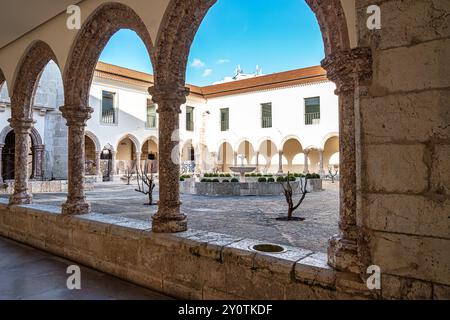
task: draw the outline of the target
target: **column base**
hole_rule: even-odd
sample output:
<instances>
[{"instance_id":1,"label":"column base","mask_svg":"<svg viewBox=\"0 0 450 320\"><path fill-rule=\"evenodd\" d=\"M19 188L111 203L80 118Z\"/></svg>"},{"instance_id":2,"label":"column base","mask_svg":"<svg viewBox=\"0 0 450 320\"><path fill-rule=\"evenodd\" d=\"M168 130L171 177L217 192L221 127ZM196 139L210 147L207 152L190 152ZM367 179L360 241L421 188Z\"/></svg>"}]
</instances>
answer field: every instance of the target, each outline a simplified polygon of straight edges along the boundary
<instances>
[{"instance_id":1,"label":"column base","mask_svg":"<svg viewBox=\"0 0 450 320\"><path fill-rule=\"evenodd\" d=\"M187 230L187 216L181 213L171 214L162 214L156 213L152 218L152 231L158 233L174 233L183 232Z\"/></svg>"},{"instance_id":2,"label":"column base","mask_svg":"<svg viewBox=\"0 0 450 320\"><path fill-rule=\"evenodd\" d=\"M90 212L90 204L83 201L84 202L67 202L62 205L62 214L69 215L78 215L89 214Z\"/></svg>"},{"instance_id":3,"label":"column base","mask_svg":"<svg viewBox=\"0 0 450 320\"><path fill-rule=\"evenodd\" d=\"M361 265L360 260L358 254L358 249L357 244L355 240L350 240L343 238L339 235L335 235L329 240L328 251L328 264L334 268L340 271L355 273L360 274L361 272Z\"/></svg>"},{"instance_id":4,"label":"column base","mask_svg":"<svg viewBox=\"0 0 450 320\"><path fill-rule=\"evenodd\" d=\"M31 204L32 202L32 195L25 192L21 192L23 193L14 194L10 197L9 201L9 205L18 205Z\"/></svg>"}]
</instances>

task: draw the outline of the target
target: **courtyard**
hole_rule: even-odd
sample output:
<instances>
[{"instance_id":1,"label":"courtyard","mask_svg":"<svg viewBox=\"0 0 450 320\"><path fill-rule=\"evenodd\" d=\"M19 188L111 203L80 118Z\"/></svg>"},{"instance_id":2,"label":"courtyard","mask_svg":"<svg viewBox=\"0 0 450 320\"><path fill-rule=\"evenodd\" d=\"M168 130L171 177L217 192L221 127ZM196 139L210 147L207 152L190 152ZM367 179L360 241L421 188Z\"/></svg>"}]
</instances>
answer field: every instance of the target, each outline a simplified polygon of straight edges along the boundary
<instances>
[{"instance_id":1,"label":"courtyard","mask_svg":"<svg viewBox=\"0 0 450 320\"><path fill-rule=\"evenodd\" d=\"M290 245L315 251L326 252L328 239L338 232L338 222L339 184L324 181L323 185L324 191L320 192L309 193L304 201L294 215L305 218L305 221L277 221L276 218L287 214L287 205L284 196L238 197L216 197L185 195L181 195L182 203L182 212L188 216L188 228L231 235L238 237L247 238L279 244ZM134 219L150 221L152 215L156 213L157 207L144 205L147 200L145 196L135 191L136 185L127 185L122 182L109 182L107 183L97 183L93 191L86 192L88 202L92 205L92 212L108 215L114 215ZM33 203L40 204L59 206L66 200L67 194L62 193L33 194ZM154 193L156 202L158 199L158 186Z\"/></svg>"}]
</instances>

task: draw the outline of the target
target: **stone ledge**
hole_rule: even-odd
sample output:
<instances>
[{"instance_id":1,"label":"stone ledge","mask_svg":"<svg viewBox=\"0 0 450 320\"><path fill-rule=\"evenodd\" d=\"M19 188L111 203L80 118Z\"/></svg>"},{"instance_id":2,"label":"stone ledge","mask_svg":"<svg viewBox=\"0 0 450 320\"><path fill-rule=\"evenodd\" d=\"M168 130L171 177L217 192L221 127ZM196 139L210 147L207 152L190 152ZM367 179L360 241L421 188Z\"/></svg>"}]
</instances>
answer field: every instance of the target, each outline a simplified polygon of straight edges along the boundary
<instances>
[{"instance_id":1,"label":"stone ledge","mask_svg":"<svg viewBox=\"0 0 450 320\"><path fill-rule=\"evenodd\" d=\"M0 201L0 234L4 236L33 246L135 283L178 298L197 299L211 298L218 299L277 299L296 298L307 299L364 298L370 296L368 290L355 282L351 275L338 273L326 265L326 255L299 248L284 246L286 250L282 253L263 253L254 251L251 247L262 242L210 232L191 230L176 234L157 234L151 232L151 223L127 218L107 216L95 213L81 216L64 216L60 214L60 208L37 205L28 205L8 207L6 201ZM329 279L344 279L339 282Z\"/></svg>"}]
</instances>

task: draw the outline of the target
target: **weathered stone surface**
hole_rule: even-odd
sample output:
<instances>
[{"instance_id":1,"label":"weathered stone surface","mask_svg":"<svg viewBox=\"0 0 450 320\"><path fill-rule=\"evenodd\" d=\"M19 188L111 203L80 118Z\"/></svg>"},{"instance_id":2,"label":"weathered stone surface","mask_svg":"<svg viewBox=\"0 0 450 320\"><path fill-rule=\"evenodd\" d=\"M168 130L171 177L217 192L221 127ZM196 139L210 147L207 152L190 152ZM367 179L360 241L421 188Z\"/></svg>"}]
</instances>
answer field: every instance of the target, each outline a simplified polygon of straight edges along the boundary
<instances>
[{"instance_id":1,"label":"weathered stone surface","mask_svg":"<svg viewBox=\"0 0 450 320\"><path fill-rule=\"evenodd\" d=\"M442 300L450 300L450 286L441 285L437 284L434 284L433 287L433 299Z\"/></svg>"},{"instance_id":2,"label":"weathered stone surface","mask_svg":"<svg viewBox=\"0 0 450 320\"><path fill-rule=\"evenodd\" d=\"M435 145L434 150L432 157L431 182L432 188L431 191L436 193L445 195L450 196L450 144L443 145Z\"/></svg>"},{"instance_id":3,"label":"weathered stone surface","mask_svg":"<svg viewBox=\"0 0 450 320\"><path fill-rule=\"evenodd\" d=\"M450 249L450 240L440 238L422 237L409 235L380 232L374 232L370 247L372 254L373 264L380 266L381 272L398 276L417 279L449 285L450 283L450 256L448 253Z\"/></svg>"},{"instance_id":4,"label":"weathered stone surface","mask_svg":"<svg viewBox=\"0 0 450 320\"><path fill-rule=\"evenodd\" d=\"M432 138L443 139L450 139L450 109L447 102L450 101L450 92L447 90L431 90L417 93L403 94L393 94L388 96L367 98L363 99L364 107L361 111L364 130L364 138L367 143L391 143L400 142L404 143L411 142L426 142ZM437 106L430 109L430 105Z\"/></svg>"},{"instance_id":5,"label":"weathered stone surface","mask_svg":"<svg viewBox=\"0 0 450 320\"><path fill-rule=\"evenodd\" d=\"M409 47L403 47L380 51L374 54L374 68L373 81L371 91L375 96L396 92L404 92L431 89L446 88L450 86L450 66L444 63L450 54L450 39L433 41L422 43Z\"/></svg>"},{"instance_id":6,"label":"weathered stone surface","mask_svg":"<svg viewBox=\"0 0 450 320\"><path fill-rule=\"evenodd\" d=\"M433 236L446 238L450 238L450 221L449 217L450 209L450 200L441 201L429 197L418 195L386 194L368 194L365 196L364 207L366 214L364 218L365 225L369 228L380 231L404 233L415 235Z\"/></svg>"},{"instance_id":7,"label":"weathered stone surface","mask_svg":"<svg viewBox=\"0 0 450 320\"><path fill-rule=\"evenodd\" d=\"M431 0L405 0L403 1L385 1L377 3L381 10L382 16L382 25L381 30L376 31L378 35L376 43L378 49L384 49L394 47L407 47L422 42L448 37L450 34L450 19L447 13L450 11L450 5L448 1ZM367 7L375 3L371 0L356 1L358 8L358 16L362 17L367 16ZM367 28L366 23L366 19L359 19L360 23L359 30L363 33L362 38L368 38L374 31Z\"/></svg>"},{"instance_id":8,"label":"weathered stone surface","mask_svg":"<svg viewBox=\"0 0 450 320\"><path fill-rule=\"evenodd\" d=\"M367 145L365 158L366 164L366 176L365 174L366 185L365 189L368 191L385 192L410 193L422 193L426 191L428 187L428 169L424 159L426 146L422 144L403 145L393 144Z\"/></svg>"},{"instance_id":9,"label":"weathered stone surface","mask_svg":"<svg viewBox=\"0 0 450 320\"><path fill-rule=\"evenodd\" d=\"M385 274L382 274L381 284L382 288L382 297L386 299L432 299L432 287L431 283L426 282L412 279L407 279L389 275Z\"/></svg>"}]
</instances>

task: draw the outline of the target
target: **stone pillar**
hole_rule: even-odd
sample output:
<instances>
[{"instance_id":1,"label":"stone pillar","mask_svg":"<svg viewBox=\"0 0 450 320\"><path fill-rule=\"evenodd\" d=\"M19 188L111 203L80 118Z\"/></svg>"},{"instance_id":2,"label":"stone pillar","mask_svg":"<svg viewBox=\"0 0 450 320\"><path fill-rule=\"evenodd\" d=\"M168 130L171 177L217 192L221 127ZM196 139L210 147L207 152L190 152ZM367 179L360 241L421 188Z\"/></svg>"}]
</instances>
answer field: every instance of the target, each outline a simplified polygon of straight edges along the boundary
<instances>
[{"instance_id":1,"label":"stone pillar","mask_svg":"<svg viewBox=\"0 0 450 320\"><path fill-rule=\"evenodd\" d=\"M186 102L186 97L189 93L189 89L182 86L174 85L156 85L148 89L151 95L154 103L158 105L159 123L159 155L160 159L159 164L159 179L160 183L159 188L160 191L158 211L153 217L152 224L152 228L153 232L168 233L182 232L187 230L187 220L186 215L182 214L180 210L179 179L180 174L179 141L179 118L181 111L180 106Z\"/></svg>"},{"instance_id":2,"label":"stone pillar","mask_svg":"<svg viewBox=\"0 0 450 320\"><path fill-rule=\"evenodd\" d=\"M100 151L96 151L95 153L95 157L96 173L97 179L98 181L102 181L103 179L103 174L101 168L101 156L102 152Z\"/></svg>"},{"instance_id":3,"label":"stone pillar","mask_svg":"<svg viewBox=\"0 0 450 320\"><path fill-rule=\"evenodd\" d=\"M259 151L257 152L256 153L256 172L259 172L259 155L260 155Z\"/></svg>"},{"instance_id":4,"label":"stone pillar","mask_svg":"<svg viewBox=\"0 0 450 320\"><path fill-rule=\"evenodd\" d=\"M141 168L140 165L141 167L141 157L142 153L140 152L135 152L135 158L136 170L137 170Z\"/></svg>"},{"instance_id":5,"label":"stone pillar","mask_svg":"<svg viewBox=\"0 0 450 320\"><path fill-rule=\"evenodd\" d=\"M30 135L34 122L31 118L13 119L15 118L9 120L15 134L15 173L14 192L9 201L9 205L26 204L30 204L32 201L32 196L28 189L28 182L29 178L28 167L29 143Z\"/></svg>"},{"instance_id":6,"label":"stone pillar","mask_svg":"<svg viewBox=\"0 0 450 320\"><path fill-rule=\"evenodd\" d=\"M67 200L62 206L62 213L72 215L86 214L90 212L90 206L86 201L84 188L85 176L85 129L87 120L90 119L93 109L89 107L75 106L65 106L60 108L64 118L67 120L68 132L68 196Z\"/></svg>"},{"instance_id":7,"label":"stone pillar","mask_svg":"<svg viewBox=\"0 0 450 320\"><path fill-rule=\"evenodd\" d=\"M4 144L0 144L0 184L4 183L3 182L2 167L2 155Z\"/></svg>"},{"instance_id":8,"label":"stone pillar","mask_svg":"<svg viewBox=\"0 0 450 320\"><path fill-rule=\"evenodd\" d=\"M308 157L310 150L306 149L305 151L304 149L304 168L303 172L304 174L308 174L309 172L309 161Z\"/></svg>"},{"instance_id":9,"label":"stone pillar","mask_svg":"<svg viewBox=\"0 0 450 320\"><path fill-rule=\"evenodd\" d=\"M322 178L325 174L324 167L324 150L320 149L318 150L319 152L319 173Z\"/></svg>"},{"instance_id":10,"label":"stone pillar","mask_svg":"<svg viewBox=\"0 0 450 320\"><path fill-rule=\"evenodd\" d=\"M281 173L279 174L283 173L283 151L279 151L279 168L278 173Z\"/></svg>"},{"instance_id":11,"label":"stone pillar","mask_svg":"<svg viewBox=\"0 0 450 320\"><path fill-rule=\"evenodd\" d=\"M33 178L37 180L42 180L43 178L42 166L43 160L44 147L43 145L33 146L33 168L34 172L33 173Z\"/></svg>"},{"instance_id":12,"label":"stone pillar","mask_svg":"<svg viewBox=\"0 0 450 320\"><path fill-rule=\"evenodd\" d=\"M356 134L359 130L356 125L357 103L359 95L363 95L372 77L372 60L370 48L356 48L351 50L335 53L329 56L322 62L322 66L327 72L327 77L337 85L336 93L339 97L339 119L340 141L339 145L340 159L340 218L339 225L340 233L330 239L328 250L328 263L336 269L358 273L365 272L364 267L369 263L370 258L367 254L363 232L358 226L356 221L357 199Z\"/></svg>"},{"instance_id":13,"label":"stone pillar","mask_svg":"<svg viewBox=\"0 0 450 320\"><path fill-rule=\"evenodd\" d=\"M233 157L234 161L234 165L233 163L234 166L238 166L238 153L236 152L234 152L234 159ZM224 160L225 162L225 159Z\"/></svg>"}]
</instances>

